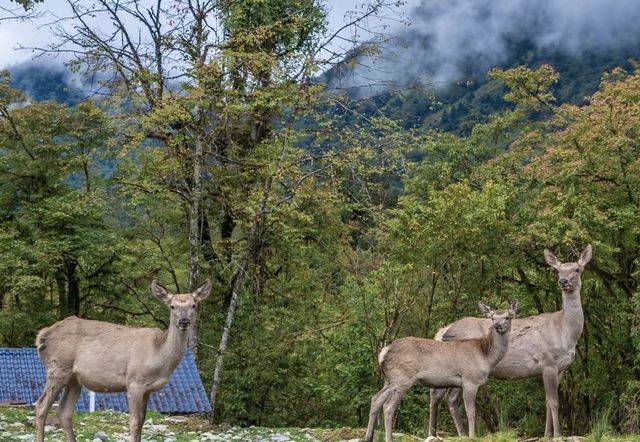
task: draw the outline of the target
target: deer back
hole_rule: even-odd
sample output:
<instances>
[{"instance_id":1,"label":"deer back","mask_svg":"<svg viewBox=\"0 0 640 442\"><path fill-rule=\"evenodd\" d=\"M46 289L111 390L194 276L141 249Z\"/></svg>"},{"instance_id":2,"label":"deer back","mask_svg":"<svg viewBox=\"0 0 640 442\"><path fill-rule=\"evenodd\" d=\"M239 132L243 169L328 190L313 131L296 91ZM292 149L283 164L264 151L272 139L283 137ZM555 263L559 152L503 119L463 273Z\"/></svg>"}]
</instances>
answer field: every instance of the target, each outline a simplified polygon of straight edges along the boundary
<instances>
[{"instance_id":1,"label":"deer back","mask_svg":"<svg viewBox=\"0 0 640 442\"><path fill-rule=\"evenodd\" d=\"M508 348L505 355L492 371L492 376L505 379L530 377L541 374L544 368L552 366L558 366L562 369L566 368L573 360L576 342L571 338L571 331L564 326L563 311L550 313L546 313L530 317L513 319ZM467 317L453 323L440 330L438 338L444 342L466 339L478 339L485 335L491 326L490 321L486 319Z\"/></svg>"},{"instance_id":2,"label":"deer back","mask_svg":"<svg viewBox=\"0 0 640 442\"><path fill-rule=\"evenodd\" d=\"M172 370L183 354L175 355L176 362L158 358L158 349L166 333L156 329L131 327L99 321L81 319L73 316L58 322L40 331L36 340L39 355L48 372L52 370L59 373L73 374L81 384L95 391L122 391L126 389L127 379L137 366L145 365L150 375L156 375L164 370ZM157 364L154 370L154 360Z\"/></svg>"}]
</instances>

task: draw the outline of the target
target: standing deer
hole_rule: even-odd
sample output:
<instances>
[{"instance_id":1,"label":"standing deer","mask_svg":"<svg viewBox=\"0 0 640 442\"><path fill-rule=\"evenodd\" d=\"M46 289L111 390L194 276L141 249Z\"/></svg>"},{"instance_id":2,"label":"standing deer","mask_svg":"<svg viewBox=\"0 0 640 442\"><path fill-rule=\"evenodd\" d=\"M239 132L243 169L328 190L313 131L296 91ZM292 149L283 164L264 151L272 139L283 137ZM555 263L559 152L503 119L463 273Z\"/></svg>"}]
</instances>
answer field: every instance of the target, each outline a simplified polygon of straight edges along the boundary
<instances>
[{"instance_id":1,"label":"standing deer","mask_svg":"<svg viewBox=\"0 0 640 442\"><path fill-rule=\"evenodd\" d=\"M140 442L142 426L146 415L146 409L150 394L164 387L186 351L190 325L198 303L210 294L211 285L208 280L194 292L189 294L172 294L154 280L151 285L151 292L170 308L170 324L166 331L148 328L135 328L99 321L81 319L75 316L69 317L41 330L37 335L36 344L39 356L44 364L47 378L44 390L36 404L36 417L35 421L37 442L44 442L44 425L49 410L60 391L64 388L58 411L59 421L68 442L76 442L72 426L72 414L82 386L97 392L114 392L127 391L130 420L130 442Z\"/></svg>"},{"instance_id":2,"label":"standing deer","mask_svg":"<svg viewBox=\"0 0 640 442\"><path fill-rule=\"evenodd\" d=\"M491 373L492 377L500 379L515 379L542 376L546 399L546 416L545 437L559 437L561 433L558 412L558 387L562 372L573 362L575 355L575 347L583 329L584 319L580 295L582 272L592 256L592 247L588 244L580 255L577 263L561 263L551 251L544 249L546 263L557 270L558 282L562 292L562 310L514 320L510 343L506 355L495 367ZM488 321L472 317L468 317L441 328L434 339L444 341L451 341L469 339L481 336L490 325ZM430 419L430 435L435 437L437 420L437 407L441 399L446 395L453 420L459 435L463 436L465 431L458 409L460 398L460 391L456 389L444 390L431 390Z\"/></svg>"},{"instance_id":3,"label":"standing deer","mask_svg":"<svg viewBox=\"0 0 640 442\"><path fill-rule=\"evenodd\" d=\"M475 436L475 401L478 388L486 382L490 372L506 353L511 326L511 322L517 311L517 302L514 302L508 311L494 311L487 305L480 303L479 308L492 325L482 337L463 341L445 342L413 337L399 339L382 349L378 357L379 364L385 379L384 387L372 397L367 431L365 441L371 442L380 408L384 413L385 442L391 442L394 415L402 397L416 383L438 388L457 387L462 388L469 424L470 436Z\"/></svg>"}]
</instances>

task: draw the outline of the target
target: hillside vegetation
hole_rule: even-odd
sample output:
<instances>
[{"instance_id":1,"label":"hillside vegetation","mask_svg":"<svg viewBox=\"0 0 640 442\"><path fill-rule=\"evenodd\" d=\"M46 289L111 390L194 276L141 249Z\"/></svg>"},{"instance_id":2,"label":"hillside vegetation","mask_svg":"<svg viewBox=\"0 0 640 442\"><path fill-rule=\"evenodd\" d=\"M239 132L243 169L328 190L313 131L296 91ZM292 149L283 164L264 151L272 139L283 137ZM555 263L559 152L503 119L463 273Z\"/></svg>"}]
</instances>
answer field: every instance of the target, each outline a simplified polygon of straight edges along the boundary
<instances>
[{"instance_id":1,"label":"hillside vegetation","mask_svg":"<svg viewBox=\"0 0 640 442\"><path fill-rule=\"evenodd\" d=\"M594 57L551 66L528 51L508 65L532 61L531 65L492 69L487 81L450 89L451 99L432 112L422 95L389 96L374 111L315 82L320 65L316 55L327 13L313 1L242 2L218 2L207 17L225 28L217 35L200 32L207 27L186 9L156 41L162 51L151 45L109 47L127 39L65 40L79 54L74 67L87 74L110 71L114 76L101 76L101 94L72 102L28 100L5 72L0 80L0 346L33 346L37 330L69 315L139 326L167 327L167 309L151 298L149 286L154 277L175 293L186 293L207 277L213 281L212 295L202 303L193 345L205 388L215 394L213 421L240 427L361 428L367 423L370 397L382 384L376 356L382 347L400 336L432 337L441 326L465 316L477 316L478 301L503 308L517 298L521 317L559 310L562 300L555 273L545 262L542 250L551 248L561 261L572 261L590 243L594 254L581 279L585 324L574 358L560 385L560 417L565 435L595 434L597 427L615 434L637 434L640 426L640 202L640 72L631 64L617 68L618 54L602 55L602 66L587 70ZM506 431L518 438L541 436L545 425L544 390L538 378L508 382L490 381L478 394L478 424L481 434ZM424 438L429 391L416 387L401 402L395 430ZM592 92L593 78L571 73L605 70ZM452 422L444 415L439 423L444 435L453 433ZM161 69L179 59L178 72ZM440 126L447 110L451 126ZM454 112L460 102L469 109Z\"/></svg>"}]
</instances>

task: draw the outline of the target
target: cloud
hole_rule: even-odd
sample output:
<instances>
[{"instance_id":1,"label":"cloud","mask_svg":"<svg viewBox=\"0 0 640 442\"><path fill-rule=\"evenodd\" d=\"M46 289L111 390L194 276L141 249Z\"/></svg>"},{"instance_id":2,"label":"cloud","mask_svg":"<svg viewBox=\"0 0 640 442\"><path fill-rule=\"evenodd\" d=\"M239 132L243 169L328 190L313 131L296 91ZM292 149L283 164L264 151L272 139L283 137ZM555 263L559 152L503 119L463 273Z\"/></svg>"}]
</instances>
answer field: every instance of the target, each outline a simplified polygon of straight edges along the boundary
<instances>
[{"instance_id":1,"label":"cloud","mask_svg":"<svg viewBox=\"0 0 640 442\"><path fill-rule=\"evenodd\" d=\"M386 56L379 59L365 57L359 60L362 65L349 81L355 84L359 81L396 82L401 77L405 83L420 81L438 85L465 79L507 61L514 44L527 41L538 49L564 52L568 55L578 55L585 51L603 51L637 45L640 41L640 2L635 0L423 0L408 14L413 24L408 29L397 29L397 39L382 50Z\"/></svg>"}]
</instances>

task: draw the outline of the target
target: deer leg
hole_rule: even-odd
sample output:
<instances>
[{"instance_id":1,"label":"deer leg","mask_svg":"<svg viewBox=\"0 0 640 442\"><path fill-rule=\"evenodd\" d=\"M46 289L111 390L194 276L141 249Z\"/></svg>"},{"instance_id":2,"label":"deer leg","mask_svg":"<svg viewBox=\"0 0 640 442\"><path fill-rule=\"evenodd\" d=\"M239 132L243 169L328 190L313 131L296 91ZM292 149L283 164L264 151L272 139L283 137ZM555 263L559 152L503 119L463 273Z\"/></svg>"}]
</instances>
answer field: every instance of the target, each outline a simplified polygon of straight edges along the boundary
<instances>
[{"instance_id":1,"label":"deer leg","mask_svg":"<svg viewBox=\"0 0 640 442\"><path fill-rule=\"evenodd\" d=\"M459 411L459 406L462 399L462 389L458 388L452 388L448 390L447 395L448 408L451 416L454 422L457 432L460 437L465 437L467 434L464 423Z\"/></svg>"},{"instance_id":2,"label":"deer leg","mask_svg":"<svg viewBox=\"0 0 640 442\"><path fill-rule=\"evenodd\" d=\"M81 391L81 386L73 376L65 386L63 395L58 408L58 416L61 428L63 429L67 442L76 442L76 441L72 426L72 417L76 403Z\"/></svg>"},{"instance_id":3,"label":"deer leg","mask_svg":"<svg viewBox=\"0 0 640 442\"><path fill-rule=\"evenodd\" d=\"M448 389L438 388L431 388L430 391L429 423L429 436L436 437L437 428L437 424L438 406L442 399L448 391Z\"/></svg>"},{"instance_id":4,"label":"deer leg","mask_svg":"<svg viewBox=\"0 0 640 442\"><path fill-rule=\"evenodd\" d=\"M381 390L372 396L371 402L371 406L369 415L369 419L365 439L366 442L370 442L373 440L373 436L379 412L387 398L389 391L388 386L385 382L385 384Z\"/></svg>"},{"instance_id":5,"label":"deer leg","mask_svg":"<svg viewBox=\"0 0 640 442\"><path fill-rule=\"evenodd\" d=\"M552 414L551 410L547 402L546 395L545 396L545 407L546 411L545 432L545 438L550 438L553 433L553 429Z\"/></svg>"},{"instance_id":6,"label":"deer leg","mask_svg":"<svg viewBox=\"0 0 640 442\"><path fill-rule=\"evenodd\" d=\"M36 442L44 442L44 432L45 422L49 411L58 394L63 387L65 382L52 376L48 377L43 391L36 404L35 411Z\"/></svg>"},{"instance_id":7,"label":"deer leg","mask_svg":"<svg viewBox=\"0 0 640 442\"><path fill-rule=\"evenodd\" d=\"M554 367L549 369L544 370L542 374L546 398L547 418L545 432L545 437L560 437L560 429L558 411L559 402L558 399L558 392L559 378L557 369Z\"/></svg>"},{"instance_id":8,"label":"deer leg","mask_svg":"<svg viewBox=\"0 0 640 442\"><path fill-rule=\"evenodd\" d=\"M146 419L148 403L150 398L151 392L145 392L143 396L142 420L141 421L143 426Z\"/></svg>"},{"instance_id":9,"label":"deer leg","mask_svg":"<svg viewBox=\"0 0 640 442\"><path fill-rule=\"evenodd\" d=\"M403 396L408 389L408 387L396 387L391 390L387 400L383 405L384 422L385 432L385 442L392 442L393 426L395 413Z\"/></svg>"},{"instance_id":10,"label":"deer leg","mask_svg":"<svg viewBox=\"0 0 640 442\"><path fill-rule=\"evenodd\" d=\"M142 427L144 423L145 407L146 404L144 399L145 393L143 389L129 387L127 391L129 412L130 442L141 442L141 435Z\"/></svg>"},{"instance_id":11,"label":"deer leg","mask_svg":"<svg viewBox=\"0 0 640 442\"><path fill-rule=\"evenodd\" d=\"M468 419L469 435L471 438L475 437L475 411L476 399L477 391L479 386L474 384L467 384L463 387L462 392L466 413Z\"/></svg>"}]
</instances>

